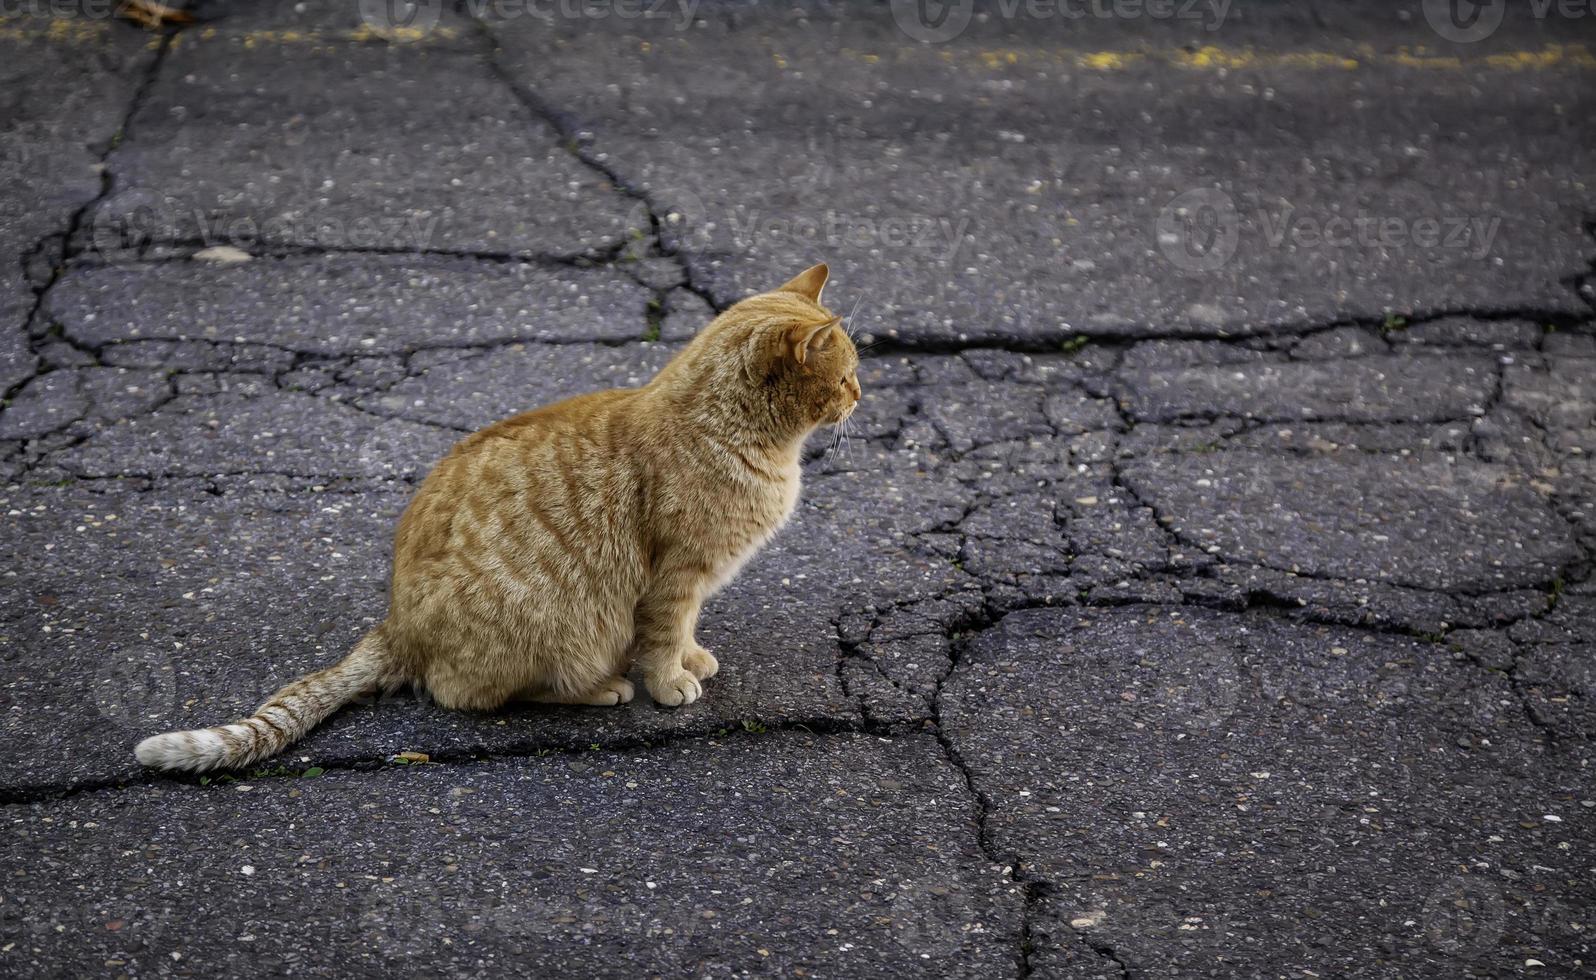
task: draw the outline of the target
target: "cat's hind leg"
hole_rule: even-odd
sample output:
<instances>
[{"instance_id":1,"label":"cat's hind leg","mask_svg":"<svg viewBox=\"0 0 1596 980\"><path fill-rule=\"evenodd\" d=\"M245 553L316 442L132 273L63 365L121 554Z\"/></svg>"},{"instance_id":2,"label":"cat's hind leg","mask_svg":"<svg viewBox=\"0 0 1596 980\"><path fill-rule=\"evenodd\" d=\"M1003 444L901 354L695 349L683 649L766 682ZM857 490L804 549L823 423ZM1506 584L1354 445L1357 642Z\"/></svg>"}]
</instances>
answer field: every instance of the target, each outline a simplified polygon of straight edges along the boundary
<instances>
[{"instance_id":1,"label":"cat's hind leg","mask_svg":"<svg viewBox=\"0 0 1596 980\"><path fill-rule=\"evenodd\" d=\"M528 702L579 705L613 706L630 702L634 696L634 685L624 677L614 676L603 680L595 688L576 694L565 693L545 686L524 689L511 696L513 700Z\"/></svg>"}]
</instances>

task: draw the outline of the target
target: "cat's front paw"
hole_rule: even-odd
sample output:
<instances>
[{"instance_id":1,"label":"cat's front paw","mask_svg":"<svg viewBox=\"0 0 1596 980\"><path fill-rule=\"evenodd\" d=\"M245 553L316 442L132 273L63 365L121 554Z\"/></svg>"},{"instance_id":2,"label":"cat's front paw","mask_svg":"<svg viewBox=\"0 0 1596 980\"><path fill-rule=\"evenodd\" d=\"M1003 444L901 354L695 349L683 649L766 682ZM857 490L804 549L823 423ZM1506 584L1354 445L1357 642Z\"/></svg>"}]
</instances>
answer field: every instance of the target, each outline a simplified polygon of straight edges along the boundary
<instances>
[{"instance_id":1,"label":"cat's front paw","mask_svg":"<svg viewBox=\"0 0 1596 980\"><path fill-rule=\"evenodd\" d=\"M677 668L673 670L656 675L645 676L645 685L652 699L660 705L672 707L687 705L697 700L702 695L702 689L697 678L686 669Z\"/></svg>"},{"instance_id":2,"label":"cat's front paw","mask_svg":"<svg viewBox=\"0 0 1596 980\"><path fill-rule=\"evenodd\" d=\"M706 680L716 674L719 668L718 660L707 650L700 646L695 646L682 656L682 666L696 678L700 681Z\"/></svg>"}]
</instances>

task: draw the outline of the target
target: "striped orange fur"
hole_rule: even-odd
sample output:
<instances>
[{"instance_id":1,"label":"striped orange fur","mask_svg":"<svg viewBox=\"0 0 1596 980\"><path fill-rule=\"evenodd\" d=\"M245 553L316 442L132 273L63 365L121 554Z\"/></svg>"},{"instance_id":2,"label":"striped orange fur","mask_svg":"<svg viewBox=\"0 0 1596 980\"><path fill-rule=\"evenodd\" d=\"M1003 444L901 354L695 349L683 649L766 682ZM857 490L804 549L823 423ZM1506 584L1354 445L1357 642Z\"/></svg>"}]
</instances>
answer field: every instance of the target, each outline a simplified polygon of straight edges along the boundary
<instances>
[{"instance_id":1,"label":"striped orange fur","mask_svg":"<svg viewBox=\"0 0 1596 980\"><path fill-rule=\"evenodd\" d=\"M627 674L634 663L652 699L666 706L697 700L719 663L693 638L700 605L788 520L798 498L800 446L818 426L842 422L860 400L856 348L819 297L829 272L822 263L775 290L745 299L714 320L644 387L590 393L503 420L463 439L430 473L398 523L388 615L340 663L296 681L275 694L251 718L215 728L162 734L141 741L134 753L146 766L197 771L241 766L278 753L340 707L367 692L414 683L446 707L491 711L512 700L594 705L624 704L634 696Z\"/></svg>"}]
</instances>

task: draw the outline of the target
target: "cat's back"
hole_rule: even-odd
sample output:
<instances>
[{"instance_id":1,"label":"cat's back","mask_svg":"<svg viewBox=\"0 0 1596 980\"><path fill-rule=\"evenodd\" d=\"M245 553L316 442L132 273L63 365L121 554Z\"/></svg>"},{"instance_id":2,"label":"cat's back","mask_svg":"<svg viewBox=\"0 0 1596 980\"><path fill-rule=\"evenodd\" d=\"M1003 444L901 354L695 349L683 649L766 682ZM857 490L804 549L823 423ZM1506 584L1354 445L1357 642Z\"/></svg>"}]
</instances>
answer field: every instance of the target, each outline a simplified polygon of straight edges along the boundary
<instances>
[{"instance_id":1,"label":"cat's back","mask_svg":"<svg viewBox=\"0 0 1596 980\"><path fill-rule=\"evenodd\" d=\"M623 422L624 408L638 393L638 389L611 389L577 396L518 414L491 424L460 440L436 469L481 455L491 456L501 452L522 453L553 440L567 440L579 445L594 445L605 449L622 436L617 423Z\"/></svg>"},{"instance_id":2,"label":"cat's back","mask_svg":"<svg viewBox=\"0 0 1596 980\"><path fill-rule=\"evenodd\" d=\"M460 440L427 477L401 519L396 542L396 565L438 556L480 534L502 532L523 521L607 522L610 498L627 493L634 477L628 464L631 433L626 407L637 396L637 389L615 389L581 395L496 422Z\"/></svg>"}]
</instances>

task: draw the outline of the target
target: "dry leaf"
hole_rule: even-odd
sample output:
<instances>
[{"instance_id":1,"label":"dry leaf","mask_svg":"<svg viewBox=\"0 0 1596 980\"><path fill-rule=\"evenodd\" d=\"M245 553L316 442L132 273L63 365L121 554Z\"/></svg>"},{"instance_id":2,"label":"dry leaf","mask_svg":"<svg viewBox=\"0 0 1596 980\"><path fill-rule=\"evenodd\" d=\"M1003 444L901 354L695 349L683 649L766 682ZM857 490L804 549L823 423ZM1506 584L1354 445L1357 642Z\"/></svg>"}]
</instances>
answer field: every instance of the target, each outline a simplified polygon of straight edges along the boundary
<instances>
[{"instance_id":1,"label":"dry leaf","mask_svg":"<svg viewBox=\"0 0 1596 980\"><path fill-rule=\"evenodd\" d=\"M159 30L169 25L181 25L193 23L195 18L184 10L166 5L155 0L123 0L117 11L118 15L151 30Z\"/></svg>"}]
</instances>

